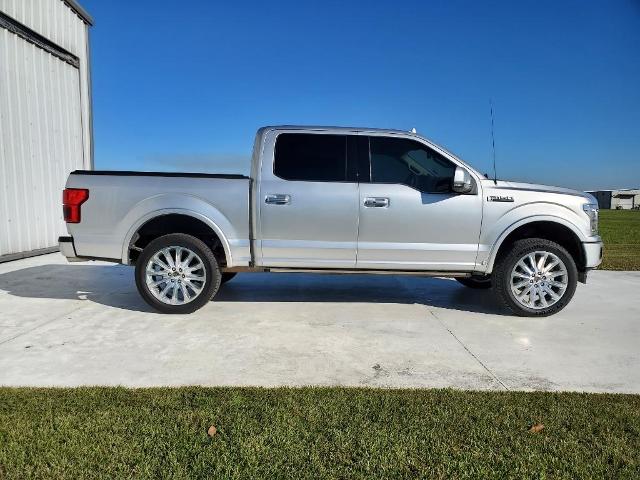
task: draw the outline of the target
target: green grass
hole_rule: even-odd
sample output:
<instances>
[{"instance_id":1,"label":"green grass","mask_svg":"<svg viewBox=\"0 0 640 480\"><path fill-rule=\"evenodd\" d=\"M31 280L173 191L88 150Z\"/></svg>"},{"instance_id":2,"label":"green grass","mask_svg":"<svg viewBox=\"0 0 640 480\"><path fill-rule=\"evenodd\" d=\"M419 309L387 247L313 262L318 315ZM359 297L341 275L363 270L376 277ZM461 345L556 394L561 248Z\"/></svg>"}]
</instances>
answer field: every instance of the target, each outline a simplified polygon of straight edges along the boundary
<instances>
[{"instance_id":1,"label":"green grass","mask_svg":"<svg viewBox=\"0 0 640 480\"><path fill-rule=\"evenodd\" d=\"M603 262L600 268L611 270L640 270L640 211L636 210L600 210L600 233L603 239L605 245Z\"/></svg>"},{"instance_id":2,"label":"green grass","mask_svg":"<svg viewBox=\"0 0 640 480\"><path fill-rule=\"evenodd\" d=\"M274 389L189 387L134 390L119 388L46 389L0 389L0 478L270 478L590 478L640 478L640 396L561 393L470 392L446 390L384 390L333 388ZM530 424L541 422L546 426L540 433L529 433ZM209 425L215 425L219 432L211 439L206 434Z\"/></svg>"}]
</instances>

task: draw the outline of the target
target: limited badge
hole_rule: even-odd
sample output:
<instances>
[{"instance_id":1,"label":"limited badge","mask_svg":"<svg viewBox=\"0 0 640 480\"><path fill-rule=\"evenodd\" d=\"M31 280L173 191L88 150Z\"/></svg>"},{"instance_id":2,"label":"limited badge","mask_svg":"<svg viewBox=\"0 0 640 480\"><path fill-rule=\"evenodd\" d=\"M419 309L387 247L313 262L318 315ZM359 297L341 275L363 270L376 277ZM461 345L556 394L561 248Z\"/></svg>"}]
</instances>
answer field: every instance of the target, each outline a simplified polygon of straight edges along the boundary
<instances>
[{"instance_id":1,"label":"limited badge","mask_svg":"<svg viewBox=\"0 0 640 480\"><path fill-rule=\"evenodd\" d=\"M511 196L493 195L487 197L487 201L494 202L514 202L514 198Z\"/></svg>"}]
</instances>

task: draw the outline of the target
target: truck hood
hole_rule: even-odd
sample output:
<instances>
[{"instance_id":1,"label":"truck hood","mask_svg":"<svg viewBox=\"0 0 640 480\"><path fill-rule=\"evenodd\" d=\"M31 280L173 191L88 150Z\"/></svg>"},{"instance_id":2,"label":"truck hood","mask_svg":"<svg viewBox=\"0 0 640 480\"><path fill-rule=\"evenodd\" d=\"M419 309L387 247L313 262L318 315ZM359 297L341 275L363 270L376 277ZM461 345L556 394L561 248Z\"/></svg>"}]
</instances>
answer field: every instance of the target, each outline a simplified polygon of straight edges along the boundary
<instances>
[{"instance_id":1,"label":"truck hood","mask_svg":"<svg viewBox=\"0 0 640 480\"><path fill-rule=\"evenodd\" d=\"M486 180L482 183L487 187L498 190L511 190L530 191L544 193L554 193L582 197L592 203L597 203L596 199L591 194L567 188L561 187L526 183L498 180L497 184L494 184L493 180Z\"/></svg>"}]
</instances>

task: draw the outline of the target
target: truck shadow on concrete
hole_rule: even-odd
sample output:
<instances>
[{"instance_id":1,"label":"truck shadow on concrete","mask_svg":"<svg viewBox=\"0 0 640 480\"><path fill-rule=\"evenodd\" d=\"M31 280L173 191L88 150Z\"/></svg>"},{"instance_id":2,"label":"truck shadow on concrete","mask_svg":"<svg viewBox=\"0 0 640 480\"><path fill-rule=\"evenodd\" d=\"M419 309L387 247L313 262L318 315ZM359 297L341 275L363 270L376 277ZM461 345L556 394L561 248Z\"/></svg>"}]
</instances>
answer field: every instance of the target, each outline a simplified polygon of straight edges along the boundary
<instances>
[{"instance_id":1,"label":"truck shadow on concrete","mask_svg":"<svg viewBox=\"0 0 640 480\"><path fill-rule=\"evenodd\" d=\"M220 288L215 300L219 302L301 302L324 303L383 303L416 304L470 312L509 315L506 310L498 308L491 291L470 289L451 279L396 275L277 273L242 273ZM13 296L27 298L45 298L90 301L108 306L133 311L154 312L140 297L135 285L133 268L121 265L85 264L74 265L50 264L29 267L11 272L0 274L0 289Z\"/></svg>"}]
</instances>

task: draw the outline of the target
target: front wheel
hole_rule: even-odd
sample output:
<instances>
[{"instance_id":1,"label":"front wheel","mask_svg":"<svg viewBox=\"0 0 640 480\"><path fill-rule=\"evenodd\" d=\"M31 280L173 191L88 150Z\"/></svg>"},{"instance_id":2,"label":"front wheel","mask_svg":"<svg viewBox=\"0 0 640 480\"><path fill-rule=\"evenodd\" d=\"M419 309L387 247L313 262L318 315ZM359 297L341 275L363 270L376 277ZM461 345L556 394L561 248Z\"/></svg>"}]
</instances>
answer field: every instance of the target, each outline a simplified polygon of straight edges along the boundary
<instances>
[{"instance_id":1,"label":"front wheel","mask_svg":"<svg viewBox=\"0 0 640 480\"><path fill-rule=\"evenodd\" d=\"M494 268L494 287L499 301L519 316L547 316L559 312L569 303L575 293L578 272L574 259L560 244L544 239L533 238L516 241L507 252L498 259Z\"/></svg>"},{"instance_id":2,"label":"front wheel","mask_svg":"<svg viewBox=\"0 0 640 480\"><path fill-rule=\"evenodd\" d=\"M153 240L145 247L136 263L135 276L137 288L142 297L151 307L164 313L178 314L191 313L205 305L215 294L220 286L221 275L217 261L210 248L198 238L184 234L168 234Z\"/></svg>"}]
</instances>

